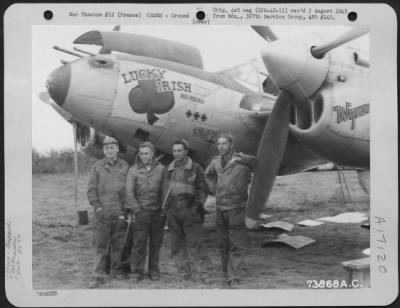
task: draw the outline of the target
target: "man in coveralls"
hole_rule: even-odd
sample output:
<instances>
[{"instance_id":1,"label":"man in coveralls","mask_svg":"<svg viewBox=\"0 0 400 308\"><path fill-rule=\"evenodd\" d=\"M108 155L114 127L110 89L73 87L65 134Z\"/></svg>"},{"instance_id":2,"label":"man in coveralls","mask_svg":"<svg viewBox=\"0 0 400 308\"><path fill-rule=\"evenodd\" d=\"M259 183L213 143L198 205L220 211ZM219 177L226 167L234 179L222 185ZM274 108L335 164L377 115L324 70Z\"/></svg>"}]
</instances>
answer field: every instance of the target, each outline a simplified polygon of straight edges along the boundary
<instances>
[{"instance_id":1,"label":"man in coveralls","mask_svg":"<svg viewBox=\"0 0 400 308\"><path fill-rule=\"evenodd\" d=\"M204 232L202 214L203 206L208 194L208 190L203 171L200 165L194 162L187 156L188 152L188 143L182 139L174 142L172 148L174 160L165 170L163 176L163 207L166 211L167 221L171 238L171 252L177 266L178 272L183 273L184 280L204 281L204 266L203 261L205 257L205 253L202 249L202 243L204 236Z\"/></svg>"},{"instance_id":2,"label":"man in coveralls","mask_svg":"<svg viewBox=\"0 0 400 308\"><path fill-rule=\"evenodd\" d=\"M121 279L125 278L122 267L121 260L121 256L122 244L126 228L126 223L124 215L125 191L125 185L128 168L128 164L116 156L119 150L117 139L110 137L106 137L103 141L103 151L106 157L98 161L92 166L87 192L88 200L94 210L94 240L93 242L95 250L95 267L89 287L94 289L104 282L107 275L107 259L110 258L110 272L111 276L117 279Z\"/></svg>"},{"instance_id":3,"label":"man in coveralls","mask_svg":"<svg viewBox=\"0 0 400 308\"><path fill-rule=\"evenodd\" d=\"M162 213L161 206L161 180L164 167L154 159L154 145L149 142L145 142L139 145L139 153L135 163L129 170L126 183L126 194L127 208L133 212L135 224L133 235L133 249L131 261L134 279L138 282L144 279L145 264L147 253L147 244L149 241L148 275L151 280L160 280L159 259L159 254L163 239L165 217Z\"/></svg>"},{"instance_id":4,"label":"man in coveralls","mask_svg":"<svg viewBox=\"0 0 400 308\"><path fill-rule=\"evenodd\" d=\"M214 158L206 169L205 174L211 191L216 192L216 221L218 242L221 255L222 268L227 284L230 288L236 288L240 286L241 267L243 260L243 256L248 243L247 232L245 225L245 211L248 195L248 188L251 178L251 172L255 165L256 161L256 157L234 152L233 136L229 133L219 134L217 141L217 147L220 155Z\"/></svg>"}]
</instances>

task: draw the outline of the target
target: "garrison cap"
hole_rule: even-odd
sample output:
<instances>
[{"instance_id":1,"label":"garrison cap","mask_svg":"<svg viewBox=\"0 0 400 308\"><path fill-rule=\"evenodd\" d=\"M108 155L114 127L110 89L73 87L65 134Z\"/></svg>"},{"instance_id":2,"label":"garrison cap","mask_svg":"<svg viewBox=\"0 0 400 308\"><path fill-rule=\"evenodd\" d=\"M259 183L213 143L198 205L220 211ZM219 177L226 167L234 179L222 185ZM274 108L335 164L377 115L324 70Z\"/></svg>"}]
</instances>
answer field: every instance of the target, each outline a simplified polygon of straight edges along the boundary
<instances>
[{"instance_id":1,"label":"garrison cap","mask_svg":"<svg viewBox=\"0 0 400 308\"><path fill-rule=\"evenodd\" d=\"M150 148L154 153L155 151L154 145L150 142L147 141L142 143L139 146L139 148L146 148L144 147Z\"/></svg>"},{"instance_id":2,"label":"garrison cap","mask_svg":"<svg viewBox=\"0 0 400 308\"><path fill-rule=\"evenodd\" d=\"M112 137L106 136L103 141L103 146L107 144L114 144L118 145L118 141L114 138Z\"/></svg>"}]
</instances>

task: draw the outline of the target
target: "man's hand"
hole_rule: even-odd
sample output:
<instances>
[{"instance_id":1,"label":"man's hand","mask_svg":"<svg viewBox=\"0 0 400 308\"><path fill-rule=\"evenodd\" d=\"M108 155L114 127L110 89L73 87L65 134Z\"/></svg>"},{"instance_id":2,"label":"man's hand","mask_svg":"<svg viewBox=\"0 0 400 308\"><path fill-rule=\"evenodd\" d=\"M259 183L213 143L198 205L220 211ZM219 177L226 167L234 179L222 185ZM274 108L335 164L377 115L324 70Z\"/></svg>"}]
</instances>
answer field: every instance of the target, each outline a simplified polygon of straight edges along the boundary
<instances>
[{"instance_id":1,"label":"man's hand","mask_svg":"<svg viewBox=\"0 0 400 308\"><path fill-rule=\"evenodd\" d=\"M129 220L129 219L133 222L135 222L135 214L133 213L133 209L131 207L125 206L124 210L128 218L128 222Z\"/></svg>"},{"instance_id":2,"label":"man's hand","mask_svg":"<svg viewBox=\"0 0 400 308\"><path fill-rule=\"evenodd\" d=\"M237 153L236 152L236 156L232 157L231 162L240 161L242 158L243 160L244 154L241 152Z\"/></svg>"},{"instance_id":3,"label":"man's hand","mask_svg":"<svg viewBox=\"0 0 400 308\"><path fill-rule=\"evenodd\" d=\"M241 152L237 153L236 152L236 156L232 158L232 162L236 161L240 164L244 165L251 169L252 172L254 168L255 168L257 163L257 159L256 156L248 155L245 154Z\"/></svg>"},{"instance_id":4,"label":"man's hand","mask_svg":"<svg viewBox=\"0 0 400 308\"><path fill-rule=\"evenodd\" d=\"M94 212L94 215L97 220L99 220L103 219L104 214L103 213L103 208L99 206L99 207L96 208Z\"/></svg>"},{"instance_id":5,"label":"man's hand","mask_svg":"<svg viewBox=\"0 0 400 308\"><path fill-rule=\"evenodd\" d=\"M241 160L242 159L238 157L234 157L231 159L231 163L233 163Z\"/></svg>"}]
</instances>

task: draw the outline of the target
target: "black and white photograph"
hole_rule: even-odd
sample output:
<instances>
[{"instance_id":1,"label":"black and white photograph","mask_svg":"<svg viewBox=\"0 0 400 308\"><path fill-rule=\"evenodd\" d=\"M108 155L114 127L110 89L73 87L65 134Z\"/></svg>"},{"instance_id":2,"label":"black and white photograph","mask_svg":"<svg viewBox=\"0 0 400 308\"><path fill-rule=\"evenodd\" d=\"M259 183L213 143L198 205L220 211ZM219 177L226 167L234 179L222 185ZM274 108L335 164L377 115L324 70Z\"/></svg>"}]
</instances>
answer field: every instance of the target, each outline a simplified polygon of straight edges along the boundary
<instances>
[{"instance_id":1,"label":"black and white photograph","mask_svg":"<svg viewBox=\"0 0 400 308\"><path fill-rule=\"evenodd\" d=\"M186 27L105 27L41 26L33 28L33 92L38 99L33 98L33 283L34 288L220 288L306 288L317 281L369 285L369 91L368 29L353 27L273 27L230 27L218 26L201 29ZM181 176L175 167L178 163L186 170ZM106 164L113 160L117 161L115 171ZM79 153L74 154L74 139Z\"/></svg>"},{"instance_id":2,"label":"black and white photograph","mask_svg":"<svg viewBox=\"0 0 400 308\"><path fill-rule=\"evenodd\" d=\"M111 23L99 18L99 22L30 25L31 45L25 42L31 53L31 129L31 203L29 207L31 224L29 245L23 248L21 235L13 235L14 221L6 221L6 250L8 233L15 254L7 278L17 284L26 249L32 247L28 285L37 296L55 296L64 291L130 291L134 292L163 290L228 292L224 296L252 290L326 292L332 298L343 292L372 292L374 285L374 271L384 275L388 270L385 261L394 257L378 255L379 249L385 250L384 226L391 214L371 214L378 205L371 201L383 194L374 190L374 185L384 185L372 176L371 165L378 166L369 140L382 136L372 128L374 105L377 90L371 90L371 52L374 48L371 23L303 23L246 23L209 25L141 24ZM130 305L150 305L161 302L147 293L146 297ZM218 19L231 11L213 9L206 16Z\"/></svg>"}]
</instances>

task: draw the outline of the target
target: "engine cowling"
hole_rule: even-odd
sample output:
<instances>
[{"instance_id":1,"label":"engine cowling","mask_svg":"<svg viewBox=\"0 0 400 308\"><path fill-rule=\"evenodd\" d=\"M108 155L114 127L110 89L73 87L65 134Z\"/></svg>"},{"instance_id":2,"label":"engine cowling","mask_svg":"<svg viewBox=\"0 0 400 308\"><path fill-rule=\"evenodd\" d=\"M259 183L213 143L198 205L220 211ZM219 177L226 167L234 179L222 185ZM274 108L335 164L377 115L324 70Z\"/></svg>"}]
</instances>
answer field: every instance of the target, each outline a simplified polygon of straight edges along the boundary
<instances>
[{"instance_id":1,"label":"engine cowling","mask_svg":"<svg viewBox=\"0 0 400 308\"><path fill-rule=\"evenodd\" d=\"M102 145L103 140L107 135L98 132L94 129L82 124L78 124L77 131L77 138L79 146L82 152L91 157L98 159L102 159L104 156ZM123 144L119 142L119 150L118 157L128 162L130 165L133 164L136 156L136 149L130 146Z\"/></svg>"},{"instance_id":2,"label":"engine cowling","mask_svg":"<svg viewBox=\"0 0 400 308\"><path fill-rule=\"evenodd\" d=\"M302 143L315 152L340 165L359 167L369 167L370 159L369 124L370 119L369 114L369 102L367 98L362 95L351 95L350 88L346 91L345 89L341 89L336 85L328 84L318 93L300 104L293 105L291 111L291 120L290 129L292 134ZM354 88L359 91L360 87ZM347 84L342 86L347 88Z\"/></svg>"}]
</instances>

